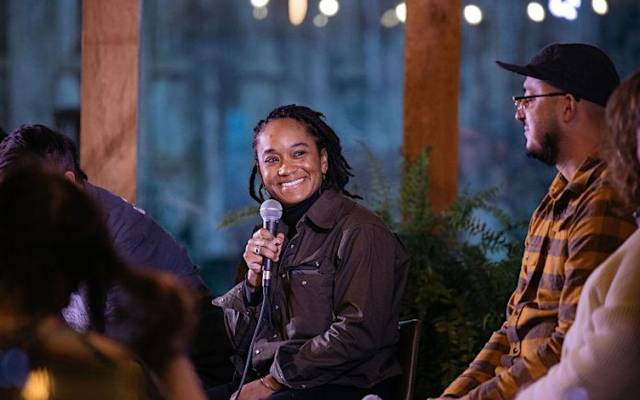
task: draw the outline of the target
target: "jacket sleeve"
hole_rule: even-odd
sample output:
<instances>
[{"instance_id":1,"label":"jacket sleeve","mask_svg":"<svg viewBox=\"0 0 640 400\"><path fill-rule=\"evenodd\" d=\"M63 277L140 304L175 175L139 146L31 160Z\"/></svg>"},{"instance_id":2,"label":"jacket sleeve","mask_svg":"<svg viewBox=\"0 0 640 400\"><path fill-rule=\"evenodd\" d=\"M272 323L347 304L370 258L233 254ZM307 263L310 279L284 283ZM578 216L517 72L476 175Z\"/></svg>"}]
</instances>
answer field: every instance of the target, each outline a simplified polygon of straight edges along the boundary
<instances>
[{"instance_id":1,"label":"jacket sleeve","mask_svg":"<svg viewBox=\"0 0 640 400\"><path fill-rule=\"evenodd\" d=\"M397 338L388 334L388 326L397 326L397 310L394 293L400 285L395 282L399 279L396 269L398 255L404 258L404 250L398 251L400 246L396 238L383 226L363 224L345 231L339 246L336 263L337 269L334 281L334 318L329 328L321 334L303 343L288 343L278 349L270 372L281 383L292 388L306 388L328 383L347 371L367 360L381 348L394 346Z\"/></svg>"},{"instance_id":2,"label":"jacket sleeve","mask_svg":"<svg viewBox=\"0 0 640 400\"><path fill-rule=\"evenodd\" d=\"M225 326L228 337L232 345L235 355L233 362L236 368L241 365L248 350L253 332L255 328L257 319L256 310L256 306L248 305L245 294L246 290L242 281L225 294L213 300L213 304L224 309L224 314Z\"/></svg>"}]
</instances>

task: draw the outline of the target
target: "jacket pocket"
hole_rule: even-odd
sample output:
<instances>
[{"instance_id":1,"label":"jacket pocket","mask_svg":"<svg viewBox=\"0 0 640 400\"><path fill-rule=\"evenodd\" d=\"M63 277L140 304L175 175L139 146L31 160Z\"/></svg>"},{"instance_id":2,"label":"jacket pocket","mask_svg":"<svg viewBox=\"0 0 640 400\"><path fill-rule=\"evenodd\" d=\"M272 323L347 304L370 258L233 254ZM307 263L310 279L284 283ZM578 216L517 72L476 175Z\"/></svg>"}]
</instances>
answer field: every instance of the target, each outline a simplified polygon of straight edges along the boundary
<instances>
[{"instance_id":1,"label":"jacket pocket","mask_svg":"<svg viewBox=\"0 0 640 400\"><path fill-rule=\"evenodd\" d=\"M327 268L323 268L323 263L329 261L320 259L293 266L289 270L290 295L289 299L290 315L290 322L287 328L289 338L308 338L318 335L327 330L333 321L333 274L326 272Z\"/></svg>"}]
</instances>

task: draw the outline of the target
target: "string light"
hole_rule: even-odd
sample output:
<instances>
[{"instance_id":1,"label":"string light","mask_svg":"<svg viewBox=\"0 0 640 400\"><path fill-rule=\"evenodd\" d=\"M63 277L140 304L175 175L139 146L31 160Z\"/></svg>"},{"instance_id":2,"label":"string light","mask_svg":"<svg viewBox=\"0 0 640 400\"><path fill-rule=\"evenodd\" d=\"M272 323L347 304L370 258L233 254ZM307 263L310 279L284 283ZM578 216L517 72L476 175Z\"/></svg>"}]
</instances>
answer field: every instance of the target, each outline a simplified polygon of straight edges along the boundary
<instances>
[{"instance_id":1,"label":"string light","mask_svg":"<svg viewBox=\"0 0 640 400\"><path fill-rule=\"evenodd\" d=\"M304 20L307 12L307 0L289 0L289 5L288 9L289 13L289 19L292 25L296 26L301 24Z\"/></svg>"},{"instance_id":2,"label":"string light","mask_svg":"<svg viewBox=\"0 0 640 400\"><path fill-rule=\"evenodd\" d=\"M400 22L398 18L394 9L390 9L386 11L385 11L381 18L381 23L384 27L389 28L390 28L394 27L400 23Z\"/></svg>"},{"instance_id":3,"label":"string light","mask_svg":"<svg viewBox=\"0 0 640 400\"><path fill-rule=\"evenodd\" d=\"M395 13L397 18L400 22L405 23L406 21L406 3L404 2L400 2L395 8Z\"/></svg>"},{"instance_id":4,"label":"string light","mask_svg":"<svg viewBox=\"0 0 640 400\"><path fill-rule=\"evenodd\" d=\"M322 14L318 14L313 18L313 22L315 26L321 28L327 25L329 19L326 15Z\"/></svg>"},{"instance_id":5,"label":"string light","mask_svg":"<svg viewBox=\"0 0 640 400\"><path fill-rule=\"evenodd\" d=\"M606 0L592 0L592 7L594 11L595 12L600 15L605 15L608 11L608 4Z\"/></svg>"},{"instance_id":6,"label":"string light","mask_svg":"<svg viewBox=\"0 0 640 400\"><path fill-rule=\"evenodd\" d=\"M251 0L251 3L253 7L258 8L266 7L268 5L269 1L270 0Z\"/></svg>"},{"instance_id":7,"label":"string light","mask_svg":"<svg viewBox=\"0 0 640 400\"><path fill-rule=\"evenodd\" d=\"M535 22L542 22L545 18L545 11L543 7L540 3L536 2L530 2L527 7L527 13L530 19Z\"/></svg>"},{"instance_id":8,"label":"string light","mask_svg":"<svg viewBox=\"0 0 640 400\"><path fill-rule=\"evenodd\" d=\"M476 25L480 24L483 18L482 12L480 8L475 5L471 4L464 7L463 14L465 19L468 23L472 25Z\"/></svg>"},{"instance_id":9,"label":"string light","mask_svg":"<svg viewBox=\"0 0 640 400\"><path fill-rule=\"evenodd\" d=\"M569 20L575 20L582 2L581 0L548 0L548 9L552 15ZM386 10L381 17L380 22L385 28L391 28L406 22L407 10L405 2L400 2L392 9ZM318 7L320 13L313 18L314 25L318 27L325 27L330 17L336 15L340 8L338 0L320 0ZM308 0L289 0L289 19L293 25L298 25L303 22L307 12ZM477 5L469 4L463 8L463 14L466 22L472 25L479 25L483 19L483 12ZM527 15L534 22L542 22L546 17L546 10L538 1L530 1L527 6ZM250 0L253 10L253 17L259 20L265 19L268 15L267 6L271 0ZM594 12L600 15L608 14L609 6L607 0L591 0L591 5Z\"/></svg>"},{"instance_id":10,"label":"string light","mask_svg":"<svg viewBox=\"0 0 640 400\"><path fill-rule=\"evenodd\" d=\"M268 15L268 11L267 7L254 7L252 13L254 18L260 20L261 20L265 19Z\"/></svg>"},{"instance_id":11,"label":"string light","mask_svg":"<svg viewBox=\"0 0 640 400\"><path fill-rule=\"evenodd\" d=\"M564 18L568 20L575 20L577 17L577 10L581 5L581 0L549 0L548 5L549 10L551 13L553 15L560 18Z\"/></svg>"},{"instance_id":12,"label":"string light","mask_svg":"<svg viewBox=\"0 0 640 400\"><path fill-rule=\"evenodd\" d=\"M335 15L339 10L339 4L337 0L321 0L318 5L318 7L321 13L328 17L331 17Z\"/></svg>"}]
</instances>

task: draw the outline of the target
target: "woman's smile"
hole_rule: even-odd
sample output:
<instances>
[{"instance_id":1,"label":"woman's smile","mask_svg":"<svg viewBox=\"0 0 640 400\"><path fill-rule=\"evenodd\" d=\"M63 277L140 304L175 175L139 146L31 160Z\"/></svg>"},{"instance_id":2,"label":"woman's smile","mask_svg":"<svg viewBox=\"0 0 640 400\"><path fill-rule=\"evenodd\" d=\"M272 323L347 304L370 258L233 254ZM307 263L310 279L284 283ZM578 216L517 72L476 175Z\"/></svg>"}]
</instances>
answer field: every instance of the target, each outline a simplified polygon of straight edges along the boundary
<instances>
[{"instance_id":1,"label":"woman's smile","mask_svg":"<svg viewBox=\"0 0 640 400\"><path fill-rule=\"evenodd\" d=\"M270 121L259 134L256 139L256 152L260 174L264 186L271 196L286 206L291 206L306 200L320 189L323 181L323 177L328 168L328 161L326 149L319 150L315 140L304 125L293 119L284 118Z\"/></svg>"}]
</instances>

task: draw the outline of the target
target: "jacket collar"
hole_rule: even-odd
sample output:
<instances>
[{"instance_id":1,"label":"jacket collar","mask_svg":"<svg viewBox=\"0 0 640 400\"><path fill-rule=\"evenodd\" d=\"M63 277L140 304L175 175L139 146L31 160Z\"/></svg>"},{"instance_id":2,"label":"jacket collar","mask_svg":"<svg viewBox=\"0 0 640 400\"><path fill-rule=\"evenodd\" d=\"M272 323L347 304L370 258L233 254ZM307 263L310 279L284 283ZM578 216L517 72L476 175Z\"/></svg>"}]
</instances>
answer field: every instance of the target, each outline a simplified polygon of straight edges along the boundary
<instances>
[{"instance_id":1,"label":"jacket collar","mask_svg":"<svg viewBox=\"0 0 640 400\"><path fill-rule=\"evenodd\" d=\"M329 230L334 227L341 215L346 202L348 201L342 194L334 190L325 190L302 218L298 225L303 221L308 220L314 225L323 230Z\"/></svg>"}]
</instances>

